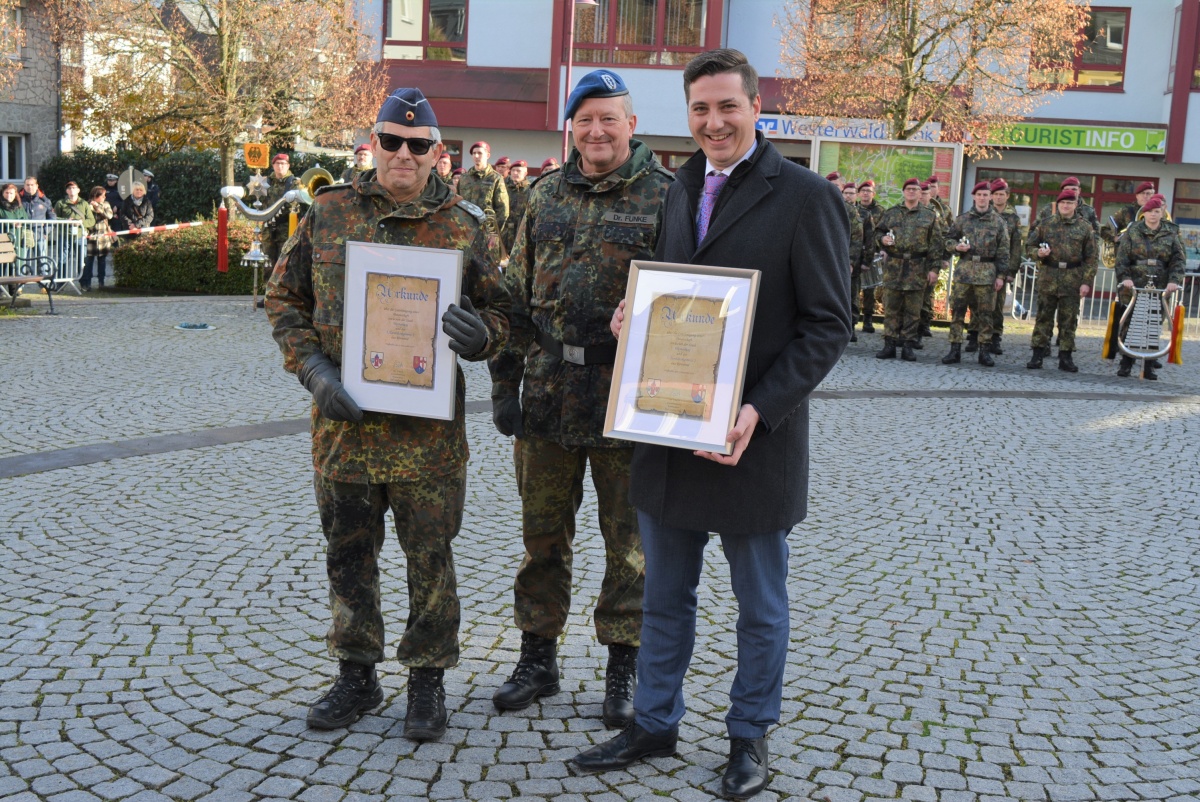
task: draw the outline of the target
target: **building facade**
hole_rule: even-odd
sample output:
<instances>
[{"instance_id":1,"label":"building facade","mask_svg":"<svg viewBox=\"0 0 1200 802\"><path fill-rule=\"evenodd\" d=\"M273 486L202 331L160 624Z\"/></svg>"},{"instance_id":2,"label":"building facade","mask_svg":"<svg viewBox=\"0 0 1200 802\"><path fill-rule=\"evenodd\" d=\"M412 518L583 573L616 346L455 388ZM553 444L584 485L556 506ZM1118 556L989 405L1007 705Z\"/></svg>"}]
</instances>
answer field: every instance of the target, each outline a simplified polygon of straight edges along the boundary
<instances>
[{"instance_id":1,"label":"building facade","mask_svg":"<svg viewBox=\"0 0 1200 802\"><path fill-rule=\"evenodd\" d=\"M42 22L39 2L28 2L13 10L15 17L5 22L25 27L26 41L18 52L6 54L6 58L18 60L21 67L12 86L0 93L0 181L20 183L27 175L35 174L39 165L59 153L59 64L57 50L50 41Z\"/></svg>"}]
</instances>

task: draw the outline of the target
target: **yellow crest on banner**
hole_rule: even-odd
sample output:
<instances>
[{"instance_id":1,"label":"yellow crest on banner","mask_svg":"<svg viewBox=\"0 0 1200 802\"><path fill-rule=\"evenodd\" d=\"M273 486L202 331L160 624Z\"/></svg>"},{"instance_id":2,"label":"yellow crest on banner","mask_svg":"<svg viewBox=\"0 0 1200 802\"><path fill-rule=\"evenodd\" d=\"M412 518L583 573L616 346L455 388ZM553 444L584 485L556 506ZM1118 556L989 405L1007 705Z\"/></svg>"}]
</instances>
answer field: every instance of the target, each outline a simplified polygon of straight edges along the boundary
<instances>
[{"instance_id":1,"label":"yellow crest on banner","mask_svg":"<svg viewBox=\"0 0 1200 802\"><path fill-rule=\"evenodd\" d=\"M269 168L270 149L268 145L264 143L246 143L244 146L244 154L247 167L252 168L265 169Z\"/></svg>"}]
</instances>

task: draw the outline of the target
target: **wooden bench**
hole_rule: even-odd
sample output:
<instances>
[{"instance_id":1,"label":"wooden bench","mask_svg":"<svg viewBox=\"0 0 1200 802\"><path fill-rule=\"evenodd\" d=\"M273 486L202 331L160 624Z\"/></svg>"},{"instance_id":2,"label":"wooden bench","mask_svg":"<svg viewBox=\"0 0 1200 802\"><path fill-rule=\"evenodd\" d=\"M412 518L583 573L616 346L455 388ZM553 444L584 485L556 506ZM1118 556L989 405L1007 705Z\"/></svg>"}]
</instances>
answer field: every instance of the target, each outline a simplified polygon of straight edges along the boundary
<instances>
[{"instance_id":1,"label":"wooden bench","mask_svg":"<svg viewBox=\"0 0 1200 802\"><path fill-rule=\"evenodd\" d=\"M14 265L17 271L15 275L0 275L0 285L8 290L11 297L10 307L15 306L17 294L20 286L35 283L39 284L46 290L50 305L49 314L55 314L53 306L54 276L54 263L48 256L20 257L8 233L0 233L0 270L9 265Z\"/></svg>"}]
</instances>

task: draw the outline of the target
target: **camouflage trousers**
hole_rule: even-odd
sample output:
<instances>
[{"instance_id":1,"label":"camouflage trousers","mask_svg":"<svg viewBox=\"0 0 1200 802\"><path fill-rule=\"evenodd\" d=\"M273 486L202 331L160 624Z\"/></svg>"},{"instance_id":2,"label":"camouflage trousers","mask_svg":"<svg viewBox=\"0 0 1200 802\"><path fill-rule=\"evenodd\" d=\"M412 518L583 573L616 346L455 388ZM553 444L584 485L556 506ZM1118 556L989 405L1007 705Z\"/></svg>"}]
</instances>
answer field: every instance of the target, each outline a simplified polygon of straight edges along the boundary
<instances>
[{"instance_id":1,"label":"camouflage trousers","mask_svg":"<svg viewBox=\"0 0 1200 802\"><path fill-rule=\"evenodd\" d=\"M1036 320L1031 340L1031 348L1049 348L1056 319L1058 328L1060 351L1073 352L1075 348L1075 334L1078 323L1080 300L1078 295L1038 294Z\"/></svg>"},{"instance_id":2,"label":"camouflage trousers","mask_svg":"<svg viewBox=\"0 0 1200 802\"><path fill-rule=\"evenodd\" d=\"M645 565L635 510L628 501L632 448L569 448L545 439L530 437L515 440L514 453L517 486L522 502L523 541L526 552L514 584L515 622L519 629L546 638L557 638L566 626L571 600L573 546L576 530L576 517L582 501L585 466L589 463L597 496L599 526L605 545L606 566L593 619L599 643L640 646L641 612Z\"/></svg>"},{"instance_id":3,"label":"camouflage trousers","mask_svg":"<svg viewBox=\"0 0 1200 802\"><path fill-rule=\"evenodd\" d=\"M332 624L326 637L330 654L337 659L372 665L384 659L385 634L381 605L379 558L385 539L385 513L390 507L406 562L409 614L397 651L398 662L409 667L449 668L458 664L460 609L451 544L460 529L465 498L466 466L456 472L415 481L380 484L342 483L314 476L314 488L327 545L326 558Z\"/></svg>"},{"instance_id":4,"label":"camouflage trousers","mask_svg":"<svg viewBox=\"0 0 1200 802\"><path fill-rule=\"evenodd\" d=\"M892 339L898 342L911 341L916 342L919 338L921 305L923 298L923 289L902 290L883 288L884 321L884 337Z\"/></svg>"},{"instance_id":5,"label":"camouflage trousers","mask_svg":"<svg viewBox=\"0 0 1200 802\"><path fill-rule=\"evenodd\" d=\"M852 270L851 283L852 322L856 322L866 320L874 315L875 301L875 287L862 289L863 271L857 267Z\"/></svg>"},{"instance_id":6,"label":"camouflage trousers","mask_svg":"<svg viewBox=\"0 0 1200 802\"><path fill-rule=\"evenodd\" d=\"M922 299L919 316L920 316L920 328L926 328L931 326L933 319L933 305L936 288L936 283L926 285L923 290Z\"/></svg>"},{"instance_id":7,"label":"camouflage trousers","mask_svg":"<svg viewBox=\"0 0 1200 802\"><path fill-rule=\"evenodd\" d=\"M993 310L991 315L992 325L992 336L998 336L1003 334L1004 326L1004 305L1007 295L1007 285L995 293L995 298ZM968 331L978 334L980 330L980 322L973 311L970 322L968 325Z\"/></svg>"},{"instance_id":8,"label":"camouflage trousers","mask_svg":"<svg viewBox=\"0 0 1200 802\"><path fill-rule=\"evenodd\" d=\"M972 326L978 321L978 330L982 341L990 341L992 334L992 323L996 292L991 285L972 285L956 283L953 288L951 303L952 321L950 326L949 343L961 343L963 339L963 330L967 311L970 310Z\"/></svg>"}]
</instances>

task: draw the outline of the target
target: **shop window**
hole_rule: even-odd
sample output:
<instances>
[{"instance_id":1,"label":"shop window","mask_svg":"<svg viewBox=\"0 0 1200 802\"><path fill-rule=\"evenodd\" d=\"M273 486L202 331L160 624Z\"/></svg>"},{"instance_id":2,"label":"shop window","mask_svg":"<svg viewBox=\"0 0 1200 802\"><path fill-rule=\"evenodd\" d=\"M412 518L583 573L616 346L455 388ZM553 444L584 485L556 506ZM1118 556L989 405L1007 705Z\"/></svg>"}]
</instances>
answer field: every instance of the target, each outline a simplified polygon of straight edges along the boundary
<instances>
[{"instance_id":1,"label":"shop window","mask_svg":"<svg viewBox=\"0 0 1200 802\"><path fill-rule=\"evenodd\" d=\"M1123 90L1129 17L1129 8L1095 8L1090 10L1076 47L1072 63L1055 67L1031 68L1032 83L1086 90Z\"/></svg>"},{"instance_id":2,"label":"shop window","mask_svg":"<svg viewBox=\"0 0 1200 802\"><path fill-rule=\"evenodd\" d=\"M709 0L598 0L597 6L577 6L575 13L575 62L585 64L621 64L681 66L704 49Z\"/></svg>"},{"instance_id":3,"label":"shop window","mask_svg":"<svg viewBox=\"0 0 1200 802\"><path fill-rule=\"evenodd\" d=\"M390 0L387 4L387 36L384 46L384 59L466 62L466 50L467 0Z\"/></svg>"}]
</instances>

